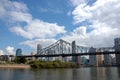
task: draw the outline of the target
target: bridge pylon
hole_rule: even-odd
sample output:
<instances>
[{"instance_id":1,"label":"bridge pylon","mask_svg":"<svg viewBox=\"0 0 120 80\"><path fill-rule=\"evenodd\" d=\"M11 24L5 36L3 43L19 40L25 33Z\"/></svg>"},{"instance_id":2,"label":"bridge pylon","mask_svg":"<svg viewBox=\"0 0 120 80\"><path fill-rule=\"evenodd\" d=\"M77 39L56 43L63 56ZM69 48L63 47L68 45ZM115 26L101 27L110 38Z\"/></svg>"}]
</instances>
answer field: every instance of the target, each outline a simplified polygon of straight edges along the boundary
<instances>
[{"instance_id":1,"label":"bridge pylon","mask_svg":"<svg viewBox=\"0 0 120 80\"><path fill-rule=\"evenodd\" d=\"M72 41L72 54L76 54L76 45L75 41ZM72 62L74 62L78 63L79 61L80 56L72 56Z\"/></svg>"}]
</instances>

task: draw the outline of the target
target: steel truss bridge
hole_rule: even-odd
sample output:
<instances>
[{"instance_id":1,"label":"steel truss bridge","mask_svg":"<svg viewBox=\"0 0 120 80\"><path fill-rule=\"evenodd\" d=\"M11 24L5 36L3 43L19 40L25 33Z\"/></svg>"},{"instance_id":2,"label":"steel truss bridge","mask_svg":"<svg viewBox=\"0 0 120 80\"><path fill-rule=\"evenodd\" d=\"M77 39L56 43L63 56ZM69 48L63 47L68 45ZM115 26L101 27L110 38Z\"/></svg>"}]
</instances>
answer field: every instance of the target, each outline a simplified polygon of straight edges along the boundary
<instances>
[{"instance_id":1,"label":"steel truss bridge","mask_svg":"<svg viewBox=\"0 0 120 80\"><path fill-rule=\"evenodd\" d=\"M37 55L54 55L65 54L69 55L67 54L76 54L80 53L84 54L89 53L89 51L90 47L88 47L76 45L75 41L74 41L71 43L68 42L61 39L59 40L53 44L47 47L42 49L38 52L37 51ZM114 52L114 48L112 47L103 47L101 48L97 48L97 52L104 52L109 51L110 52Z\"/></svg>"},{"instance_id":2,"label":"steel truss bridge","mask_svg":"<svg viewBox=\"0 0 120 80\"><path fill-rule=\"evenodd\" d=\"M90 53L89 51L90 47L86 47L77 45L75 43L75 41L74 41L71 43L68 42L61 39L59 40L53 44L47 47L40 50L38 51L36 55L24 55L22 56L28 57L57 57L61 56L62 57L77 56L92 55L107 54L117 54L119 53L114 51L114 47L107 47L97 48L97 52L94 52ZM21 57L21 56L17 56L20 57Z\"/></svg>"},{"instance_id":3,"label":"steel truss bridge","mask_svg":"<svg viewBox=\"0 0 120 80\"><path fill-rule=\"evenodd\" d=\"M74 52L77 53L87 53L89 51L89 47L79 46L75 44L74 43L74 48L72 45L72 43L70 43L61 39L59 40L53 44L47 47L42 49L42 50L39 51L41 52L37 52L37 55L49 55L53 54L51 55L56 54L69 54L74 53L72 52L73 48L75 50Z\"/></svg>"}]
</instances>

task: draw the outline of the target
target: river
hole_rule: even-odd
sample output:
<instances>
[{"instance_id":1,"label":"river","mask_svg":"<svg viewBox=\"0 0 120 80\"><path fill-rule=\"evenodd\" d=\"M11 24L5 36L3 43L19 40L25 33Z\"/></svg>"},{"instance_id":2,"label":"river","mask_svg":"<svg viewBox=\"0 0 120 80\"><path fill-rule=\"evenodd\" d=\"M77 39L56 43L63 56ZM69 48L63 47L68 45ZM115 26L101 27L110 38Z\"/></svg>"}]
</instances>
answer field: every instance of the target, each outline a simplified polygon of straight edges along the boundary
<instances>
[{"instance_id":1,"label":"river","mask_svg":"<svg viewBox=\"0 0 120 80\"><path fill-rule=\"evenodd\" d=\"M44 69L38 70L28 69L24 69L8 68L0 68L0 80L120 80L120 68L114 67L96 67L98 68L94 67L88 67L86 68L70 69Z\"/></svg>"}]
</instances>

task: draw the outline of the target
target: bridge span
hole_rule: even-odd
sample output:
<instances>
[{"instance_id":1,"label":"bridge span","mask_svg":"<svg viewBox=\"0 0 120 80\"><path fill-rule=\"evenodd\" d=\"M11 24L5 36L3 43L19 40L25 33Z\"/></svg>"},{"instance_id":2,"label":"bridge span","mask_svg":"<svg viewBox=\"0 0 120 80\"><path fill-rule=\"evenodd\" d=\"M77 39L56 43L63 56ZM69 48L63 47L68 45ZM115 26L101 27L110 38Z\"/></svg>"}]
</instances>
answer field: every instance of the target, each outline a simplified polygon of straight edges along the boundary
<instances>
[{"instance_id":1,"label":"bridge span","mask_svg":"<svg viewBox=\"0 0 120 80\"><path fill-rule=\"evenodd\" d=\"M63 57L76 56L85 56L89 55L87 56L92 55L101 55L114 54L120 54L120 52L117 52L113 51L111 52L99 52L85 53L77 53L71 54L73 53L67 54L64 53L60 54L50 54L46 55L48 54L36 55L28 55L16 56L19 57L57 57L62 56Z\"/></svg>"},{"instance_id":2,"label":"bridge span","mask_svg":"<svg viewBox=\"0 0 120 80\"><path fill-rule=\"evenodd\" d=\"M112 47L105 47L97 48L89 47L81 46L77 45L75 41L73 41L70 43L61 39L56 42L45 48L41 48L41 47L39 44L37 47L37 51L36 55L29 55L17 56L20 57L34 57L38 58L43 59L45 60L46 57L46 60L53 60L55 59L54 57L59 57L61 58L62 56L62 60L64 57L66 60L70 57L72 58L70 59L74 62L79 62L80 58L81 60L81 55L82 57L87 56L89 56L89 64L92 65L100 65L104 62L104 64L110 65L108 64L114 62L118 65L120 65L120 44L119 46L120 42L120 38L116 38L114 41L114 46ZM113 56L110 55L113 54L114 54L114 59ZM57 59L59 58L55 58ZM103 59L104 57L104 60Z\"/></svg>"}]
</instances>

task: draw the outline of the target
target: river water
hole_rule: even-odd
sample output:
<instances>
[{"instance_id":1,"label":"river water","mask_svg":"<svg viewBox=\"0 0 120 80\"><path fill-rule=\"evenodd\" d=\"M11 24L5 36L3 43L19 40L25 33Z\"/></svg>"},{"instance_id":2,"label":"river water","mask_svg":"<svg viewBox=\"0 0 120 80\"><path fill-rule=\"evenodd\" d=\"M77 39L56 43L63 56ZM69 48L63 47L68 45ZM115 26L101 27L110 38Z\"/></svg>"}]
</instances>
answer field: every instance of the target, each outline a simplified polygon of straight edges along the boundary
<instances>
[{"instance_id":1,"label":"river water","mask_svg":"<svg viewBox=\"0 0 120 80\"><path fill-rule=\"evenodd\" d=\"M97 67L99 68L93 67L89 67L87 68L70 69L43 69L39 70L27 69L16 69L14 68L15 69L9 68L0 68L0 80L120 80L120 68L114 67Z\"/></svg>"}]
</instances>

